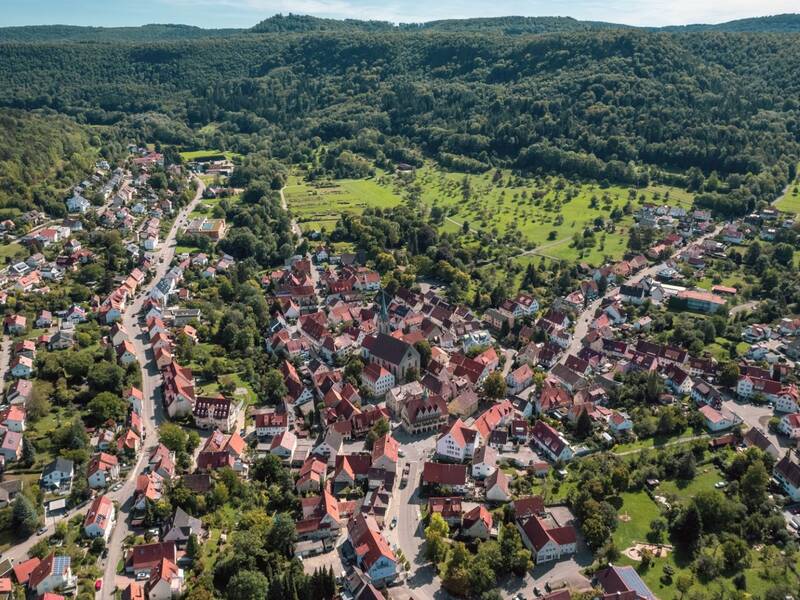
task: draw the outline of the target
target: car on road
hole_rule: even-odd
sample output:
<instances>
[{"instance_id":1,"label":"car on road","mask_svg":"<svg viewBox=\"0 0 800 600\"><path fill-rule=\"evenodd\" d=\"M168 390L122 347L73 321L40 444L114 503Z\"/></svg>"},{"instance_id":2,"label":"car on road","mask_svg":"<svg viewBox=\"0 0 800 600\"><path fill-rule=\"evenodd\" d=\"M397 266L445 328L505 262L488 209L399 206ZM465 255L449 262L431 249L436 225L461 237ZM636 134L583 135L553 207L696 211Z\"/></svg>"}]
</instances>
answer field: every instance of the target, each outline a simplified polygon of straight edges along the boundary
<instances>
[{"instance_id":1,"label":"car on road","mask_svg":"<svg viewBox=\"0 0 800 600\"><path fill-rule=\"evenodd\" d=\"M102 579L97 579L95 582L95 586L94 586L96 591L100 591L102 588Z\"/></svg>"},{"instance_id":2,"label":"car on road","mask_svg":"<svg viewBox=\"0 0 800 600\"><path fill-rule=\"evenodd\" d=\"M137 572L135 579L138 581L142 580L149 579L149 574L146 572L139 572L138 574Z\"/></svg>"},{"instance_id":3,"label":"car on road","mask_svg":"<svg viewBox=\"0 0 800 600\"><path fill-rule=\"evenodd\" d=\"M390 529L394 529L397 525L397 520L398 522L397 516L394 516L391 522L390 523Z\"/></svg>"},{"instance_id":4,"label":"car on road","mask_svg":"<svg viewBox=\"0 0 800 600\"><path fill-rule=\"evenodd\" d=\"M399 449L398 452L398 456L401 457L405 457L405 451L403 449Z\"/></svg>"},{"instance_id":5,"label":"car on road","mask_svg":"<svg viewBox=\"0 0 800 600\"><path fill-rule=\"evenodd\" d=\"M47 531L47 527L42 527L37 530L37 535L42 535L46 533Z\"/></svg>"}]
</instances>

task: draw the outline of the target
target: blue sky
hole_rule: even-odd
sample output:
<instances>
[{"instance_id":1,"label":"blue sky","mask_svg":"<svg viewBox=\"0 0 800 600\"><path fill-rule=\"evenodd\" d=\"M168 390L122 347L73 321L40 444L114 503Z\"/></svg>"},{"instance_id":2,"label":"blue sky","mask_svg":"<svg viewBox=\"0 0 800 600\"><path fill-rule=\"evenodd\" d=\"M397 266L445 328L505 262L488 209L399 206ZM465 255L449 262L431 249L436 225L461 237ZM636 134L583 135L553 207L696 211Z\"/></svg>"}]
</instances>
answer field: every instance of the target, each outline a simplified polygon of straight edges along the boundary
<instances>
[{"instance_id":1,"label":"blue sky","mask_svg":"<svg viewBox=\"0 0 800 600\"><path fill-rule=\"evenodd\" d=\"M398 22L416 22L447 18L479 17L509 15L542 16L570 16L580 19L609 21L634 25L662 25L696 23L714 23L740 18L800 11L798 0L492 0L307 0L0 0L0 25L65 24L105 26L141 25L148 23L179 23L208 27L249 27L265 17L278 13L310 14L323 17L377 19Z\"/></svg>"}]
</instances>

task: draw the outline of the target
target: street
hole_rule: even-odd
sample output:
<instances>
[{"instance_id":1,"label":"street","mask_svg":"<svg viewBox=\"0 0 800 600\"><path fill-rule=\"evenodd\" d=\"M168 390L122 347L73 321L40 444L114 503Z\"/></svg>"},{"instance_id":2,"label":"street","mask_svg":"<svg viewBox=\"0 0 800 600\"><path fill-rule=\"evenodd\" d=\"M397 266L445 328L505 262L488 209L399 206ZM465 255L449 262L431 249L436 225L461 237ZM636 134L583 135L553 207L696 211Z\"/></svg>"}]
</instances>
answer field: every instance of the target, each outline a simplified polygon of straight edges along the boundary
<instances>
[{"instance_id":1,"label":"street","mask_svg":"<svg viewBox=\"0 0 800 600\"><path fill-rule=\"evenodd\" d=\"M116 587L116 569L119 561L123 559L123 542L130 533L128 518L133 502L136 478L142 471L146 463L150 451L157 445L157 426L165 420L161 398L161 376L155 361L148 359L147 342L138 322L138 316L150 291L167 272L175 255L177 234L183 221L193 210L202 197L205 187L200 179L196 178L197 189L193 200L179 212L174 221L169 233L157 253L159 258L154 274L148 285L139 292L134 300L124 311L122 323L131 336L136 355L142 371L142 422L144 439L139 457L123 487L118 494L120 503L118 508L116 525L107 544L108 550L104 571L102 597L110 599L114 597Z\"/></svg>"}]
</instances>

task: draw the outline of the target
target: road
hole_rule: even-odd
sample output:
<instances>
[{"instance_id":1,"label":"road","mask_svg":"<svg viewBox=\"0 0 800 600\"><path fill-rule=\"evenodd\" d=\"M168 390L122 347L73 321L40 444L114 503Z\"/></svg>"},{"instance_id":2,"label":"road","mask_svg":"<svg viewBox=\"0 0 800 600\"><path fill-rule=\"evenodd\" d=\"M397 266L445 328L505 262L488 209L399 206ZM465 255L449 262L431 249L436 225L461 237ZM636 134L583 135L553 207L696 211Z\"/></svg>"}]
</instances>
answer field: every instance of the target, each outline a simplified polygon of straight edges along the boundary
<instances>
[{"instance_id":1,"label":"road","mask_svg":"<svg viewBox=\"0 0 800 600\"><path fill-rule=\"evenodd\" d=\"M297 219L292 218L291 223L291 228L293 232L297 235L298 239L303 237L302 231L296 220ZM279 190L280 195L282 207L284 210L288 212L288 205L284 194L285 186Z\"/></svg>"},{"instance_id":2,"label":"road","mask_svg":"<svg viewBox=\"0 0 800 600\"><path fill-rule=\"evenodd\" d=\"M158 369L146 344L145 335L139 325L138 318L144 303L153 287L168 271L176 252L176 241L177 235L184 221L202 198L205 186L199 178L195 178L197 186L196 194L190 203L179 212L168 234L157 253L158 259L153 278L139 292L131 304L127 306L123 316L123 325L131 337L137 358L142 370L142 425L145 439L136 464L131 471L131 475L119 493L120 501L117 517L117 522L107 545L109 551L105 565L102 598L113 599L116 587L116 568L123 555L123 547L124 541L131 531L128 518L132 507L136 476L142 472L148 458L150 450L156 445L158 425L165 420L161 398L161 377Z\"/></svg>"},{"instance_id":3,"label":"road","mask_svg":"<svg viewBox=\"0 0 800 600\"><path fill-rule=\"evenodd\" d=\"M3 335L1 344L0 345L0 384L4 384L6 373L9 365L11 349L11 337L7 335Z\"/></svg>"},{"instance_id":4,"label":"road","mask_svg":"<svg viewBox=\"0 0 800 600\"><path fill-rule=\"evenodd\" d=\"M589 330L589 326L594 319L594 315L604 299L614 297L619 291L619 287L608 288L604 296L588 304L578 317L576 321L572 339L570 344L559 361L564 363L569 355L576 354L582 349L582 340L587 334ZM660 269L664 261L660 261L655 265L653 265L637 273L626 280L624 284L629 285L639 281L646 277L655 277ZM718 234L722 228L721 224L712 231L692 241L692 244L699 243ZM669 259L673 259L685 249L681 248L671 255Z\"/></svg>"}]
</instances>

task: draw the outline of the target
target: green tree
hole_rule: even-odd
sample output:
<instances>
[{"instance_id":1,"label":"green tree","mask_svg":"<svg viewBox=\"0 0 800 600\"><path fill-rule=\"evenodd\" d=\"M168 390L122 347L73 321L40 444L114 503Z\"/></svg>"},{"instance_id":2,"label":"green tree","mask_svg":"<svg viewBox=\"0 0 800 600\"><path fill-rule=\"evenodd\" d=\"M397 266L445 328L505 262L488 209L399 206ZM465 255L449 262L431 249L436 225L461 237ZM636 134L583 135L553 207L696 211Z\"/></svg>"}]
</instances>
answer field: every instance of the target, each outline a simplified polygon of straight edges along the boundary
<instances>
[{"instance_id":1,"label":"green tree","mask_svg":"<svg viewBox=\"0 0 800 600\"><path fill-rule=\"evenodd\" d=\"M483 389L484 393L488 398L495 399L499 399L505 397L506 393L506 383L500 372L494 371L486 377L483 383Z\"/></svg>"},{"instance_id":2,"label":"green tree","mask_svg":"<svg viewBox=\"0 0 800 600\"><path fill-rule=\"evenodd\" d=\"M226 590L226 597L230 600L265 600L269 587L269 582L265 576L260 572L249 570L244 570L236 573L232 576Z\"/></svg>"},{"instance_id":3,"label":"green tree","mask_svg":"<svg viewBox=\"0 0 800 600\"><path fill-rule=\"evenodd\" d=\"M39 518L35 508L31 501L23 494L18 494L13 503L12 507L11 520L12 529L20 538L27 538L35 532L39 523Z\"/></svg>"},{"instance_id":4,"label":"green tree","mask_svg":"<svg viewBox=\"0 0 800 600\"><path fill-rule=\"evenodd\" d=\"M582 410L577 420L575 427L575 434L577 438L582 440L591 435L593 426L591 418L587 410Z\"/></svg>"},{"instance_id":5,"label":"green tree","mask_svg":"<svg viewBox=\"0 0 800 600\"><path fill-rule=\"evenodd\" d=\"M501 554L503 558L503 571L512 572L521 578L532 565L532 556L530 551L525 548L522 542L520 534L516 527L510 523L506 523L501 526L499 538Z\"/></svg>"},{"instance_id":6,"label":"green tree","mask_svg":"<svg viewBox=\"0 0 800 600\"><path fill-rule=\"evenodd\" d=\"M96 422L100 423L110 419L116 422L122 421L127 414L128 406L126 401L110 392L101 392L89 401L87 408L90 414Z\"/></svg>"},{"instance_id":7,"label":"green tree","mask_svg":"<svg viewBox=\"0 0 800 600\"><path fill-rule=\"evenodd\" d=\"M415 349L419 352L420 356L420 364L422 369L426 369L430 361L431 357L431 348L430 343L426 340L420 340L414 344Z\"/></svg>"},{"instance_id":8,"label":"green tree","mask_svg":"<svg viewBox=\"0 0 800 600\"><path fill-rule=\"evenodd\" d=\"M185 452L188 438L185 430L180 426L174 423L163 423L159 428L158 434L159 436L159 441L171 451L176 453Z\"/></svg>"},{"instance_id":9,"label":"green tree","mask_svg":"<svg viewBox=\"0 0 800 600\"><path fill-rule=\"evenodd\" d=\"M429 560L435 564L437 564L445 558L447 551L447 545L445 540L449 534L449 527L447 523L439 513L435 513L431 516L429 524L424 530L425 538L427 545L427 552Z\"/></svg>"},{"instance_id":10,"label":"green tree","mask_svg":"<svg viewBox=\"0 0 800 600\"><path fill-rule=\"evenodd\" d=\"M766 504L769 483L770 477L762 461L754 461L747 469L741 479L740 484L741 496L744 503L752 510L756 510Z\"/></svg>"}]
</instances>

